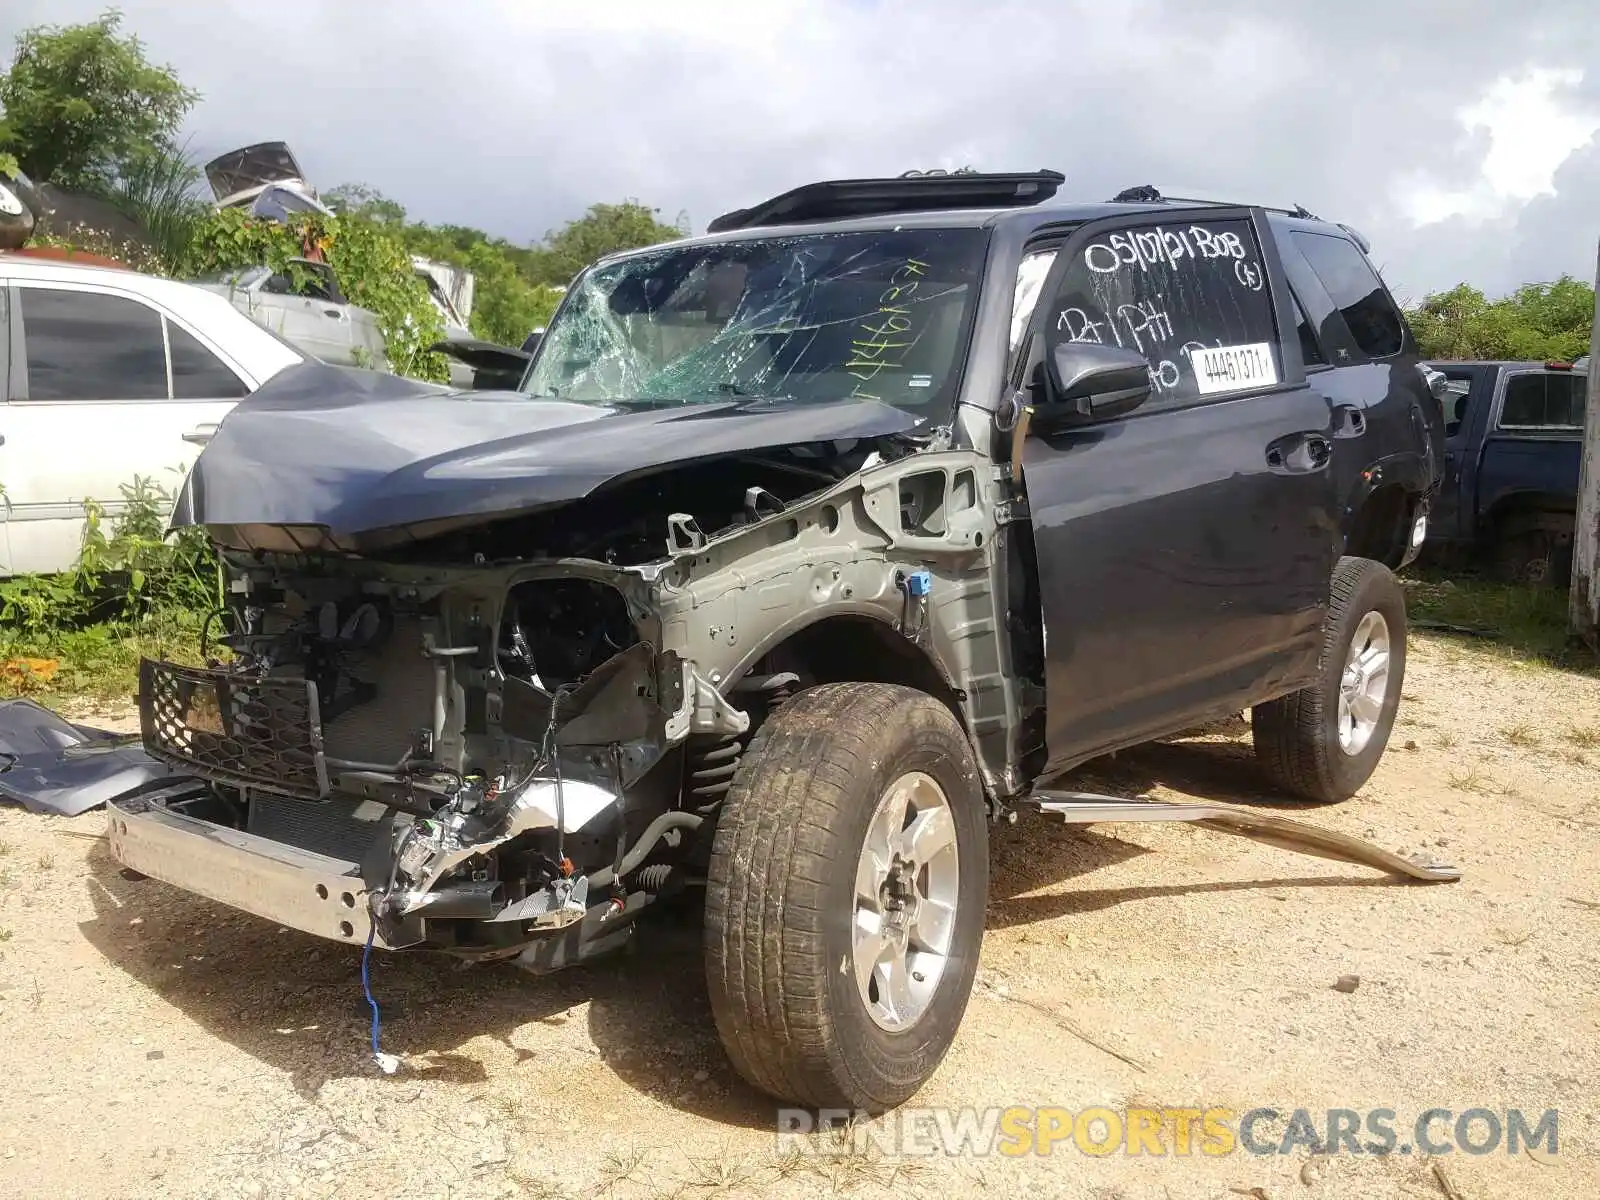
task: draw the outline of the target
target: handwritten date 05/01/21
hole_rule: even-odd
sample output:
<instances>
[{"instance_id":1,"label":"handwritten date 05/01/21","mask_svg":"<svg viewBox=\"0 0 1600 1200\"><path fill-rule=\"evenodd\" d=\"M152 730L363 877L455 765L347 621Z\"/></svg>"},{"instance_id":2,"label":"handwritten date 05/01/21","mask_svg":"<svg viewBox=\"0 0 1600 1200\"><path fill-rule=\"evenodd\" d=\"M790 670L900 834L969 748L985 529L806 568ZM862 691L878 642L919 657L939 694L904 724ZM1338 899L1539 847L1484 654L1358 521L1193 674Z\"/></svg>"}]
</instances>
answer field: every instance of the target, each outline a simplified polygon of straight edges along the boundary
<instances>
[{"instance_id":1,"label":"handwritten date 05/01/21","mask_svg":"<svg viewBox=\"0 0 1600 1200\"><path fill-rule=\"evenodd\" d=\"M1195 348L1190 353L1199 392L1207 394L1265 386L1277 382L1277 373L1271 346L1268 342L1239 345Z\"/></svg>"}]
</instances>

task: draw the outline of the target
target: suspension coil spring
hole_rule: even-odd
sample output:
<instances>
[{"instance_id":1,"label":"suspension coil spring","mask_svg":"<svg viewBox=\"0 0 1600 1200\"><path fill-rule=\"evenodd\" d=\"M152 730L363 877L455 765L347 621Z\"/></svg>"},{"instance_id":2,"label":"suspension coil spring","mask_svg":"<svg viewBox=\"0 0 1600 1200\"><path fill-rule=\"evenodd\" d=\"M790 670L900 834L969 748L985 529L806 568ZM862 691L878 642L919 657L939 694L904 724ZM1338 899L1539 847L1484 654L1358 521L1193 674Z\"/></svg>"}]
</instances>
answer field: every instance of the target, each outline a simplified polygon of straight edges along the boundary
<instances>
[{"instance_id":1,"label":"suspension coil spring","mask_svg":"<svg viewBox=\"0 0 1600 1200\"><path fill-rule=\"evenodd\" d=\"M640 868L633 876L631 882L636 889L652 895L659 894L667 884L675 867L668 863L659 863Z\"/></svg>"},{"instance_id":2,"label":"suspension coil spring","mask_svg":"<svg viewBox=\"0 0 1600 1200\"><path fill-rule=\"evenodd\" d=\"M703 807L719 803L727 793L744 751L740 735L712 735L693 739L688 751L689 759L687 779L689 797L696 806Z\"/></svg>"},{"instance_id":3,"label":"suspension coil spring","mask_svg":"<svg viewBox=\"0 0 1600 1200\"><path fill-rule=\"evenodd\" d=\"M745 748L747 738L739 734L714 734L691 737L687 753L687 793L690 803L703 812L720 803L728 792ZM791 697L800 681L797 674L786 672L744 681L739 694L756 696L760 711L770 714Z\"/></svg>"}]
</instances>

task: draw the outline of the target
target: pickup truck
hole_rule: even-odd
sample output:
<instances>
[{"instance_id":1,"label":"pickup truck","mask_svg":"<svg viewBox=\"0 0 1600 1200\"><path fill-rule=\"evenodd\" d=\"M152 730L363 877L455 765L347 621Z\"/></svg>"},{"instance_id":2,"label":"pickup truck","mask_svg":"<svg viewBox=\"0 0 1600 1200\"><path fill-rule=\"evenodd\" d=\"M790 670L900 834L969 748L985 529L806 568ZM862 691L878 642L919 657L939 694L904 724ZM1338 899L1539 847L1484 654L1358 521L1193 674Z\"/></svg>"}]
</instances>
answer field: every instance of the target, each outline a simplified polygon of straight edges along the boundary
<instances>
[{"instance_id":1,"label":"pickup truck","mask_svg":"<svg viewBox=\"0 0 1600 1200\"><path fill-rule=\"evenodd\" d=\"M1509 581L1565 586L1571 575L1576 504L1586 403L1587 362L1440 361L1429 364L1445 376L1446 472L1433 514L1427 552L1430 559L1478 562Z\"/></svg>"},{"instance_id":2,"label":"pickup truck","mask_svg":"<svg viewBox=\"0 0 1600 1200\"><path fill-rule=\"evenodd\" d=\"M223 646L206 666L144 661L140 697L144 747L191 779L110 803L110 849L124 866L266 918L370 951L415 948L545 972L650 939L650 911L676 894L703 897L706 980L715 1021L737 1070L772 1096L819 1107L882 1110L913 1095L947 1053L969 999L984 931L990 826L1032 806L1080 821L1112 811L1049 789L1074 764L1250 708L1260 766L1285 795L1323 804L1349 798L1378 766L1400 705L1406 660L1405 599L1392 571L1417 553L1443 458L1443 418L1405 321L1353 231L1300 210L1165 198L1147 186L1102 203L1055 203L1058 172L829 181L718 217L705 236L607 257L579 275L541 340L519 391L453 394L391 377L363 392L317 363L296 368L234 409L191 471L173 521L206 529L232 575ZM1205 820L1235 831L1248 814L1210 807Z\"/></svg>"}]
</instances>

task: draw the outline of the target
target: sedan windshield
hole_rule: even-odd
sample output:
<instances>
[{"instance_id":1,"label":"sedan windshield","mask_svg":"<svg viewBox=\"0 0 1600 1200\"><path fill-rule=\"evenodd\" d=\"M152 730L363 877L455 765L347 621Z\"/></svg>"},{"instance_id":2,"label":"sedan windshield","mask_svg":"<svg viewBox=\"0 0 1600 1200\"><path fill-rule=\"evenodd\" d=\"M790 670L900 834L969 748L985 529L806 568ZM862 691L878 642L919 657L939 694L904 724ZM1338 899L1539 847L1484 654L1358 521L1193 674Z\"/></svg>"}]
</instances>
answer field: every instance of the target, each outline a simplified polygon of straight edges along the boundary
<instances>
[{"instance_id":1,"label":"sedan windshield","mask_svg":"<svg viewBox=\"0 0 1600 1200\"><path fill-rule=\"evenodd\" d=\"M851 398L876 400L928 416L949 408L963 361L962 350L981 275L987 231L976 229L920 229L808 235L667 248L596 268L581 278L547 333L523 390L537 396L600 404L702 404L743 396L819 402Z\"/></svg>"}]
</instances>

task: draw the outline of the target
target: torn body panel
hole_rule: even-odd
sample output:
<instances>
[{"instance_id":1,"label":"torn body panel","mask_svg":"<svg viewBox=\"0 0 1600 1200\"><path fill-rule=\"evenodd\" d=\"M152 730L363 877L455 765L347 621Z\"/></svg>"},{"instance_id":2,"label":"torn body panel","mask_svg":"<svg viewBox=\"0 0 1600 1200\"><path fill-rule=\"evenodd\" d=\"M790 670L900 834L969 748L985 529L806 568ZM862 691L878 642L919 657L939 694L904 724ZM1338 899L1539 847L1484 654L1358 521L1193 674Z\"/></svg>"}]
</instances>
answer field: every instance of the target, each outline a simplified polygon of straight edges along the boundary
<instances>
[{"instance_id":1,"label":"torn body panel","mask_svg":"<svg viewBox=\"0 0 1600 1200\"><path fill-rule=\"evenodd\" d=\"M12 801L32 812L74 817L97 807L110 798L161 785L174 779L174 769L152 758L129 737L72 723L26 698L0 702L0 801Z\"/></svg>"},{"instance_id":2,"label":"torn body panel","mask_svg":"<svg viewBox=\"0 0 1600 1200\"><path fill-rule=\"evenodd\" d=\"M693 875L718 805L756 723L796 685L880 671L884 679L911 677L948 701L972 732L992 794L1006 792L1008 694L992 598L998 485L991 465L973 452L849 440L823 446L767 446L613 485L576 502L414 540L382 561L338 553L290 554L259 549L272 527L258 521L219 530L233 576L232 662L199 670L146 663L144 734L152 754L215 785L204 817L246 832L259 809L370 814L340 852L357 867L370 920L386 946L427 945L472 958L512 957L537 968L625 938L635 912ZM293 710L271 700L276 691L301 697ZM586 550L587 557L547 556L548 548Z\"/></svg>"},{"instance_id":3,"label":"torn body panel","mask_svg":"<svg viewBox=\"0 0 1600 1200\"><path fill-rule=\"evenodd\" d=\"M174 506L173 526L205 525L230 544L273 550L375 553L584 498L605 485L683 464L817 443L811 459L829 455L833 446L909 434L922 424L913 415L867 399L803 404L753 398L689 406L608 406L539 399L518 393L458 392L408 379L309 362L285 371L234 408L196 462ZM278 534L271 542L229 534L228 526Z\"/></svg>"}]
</instances>

